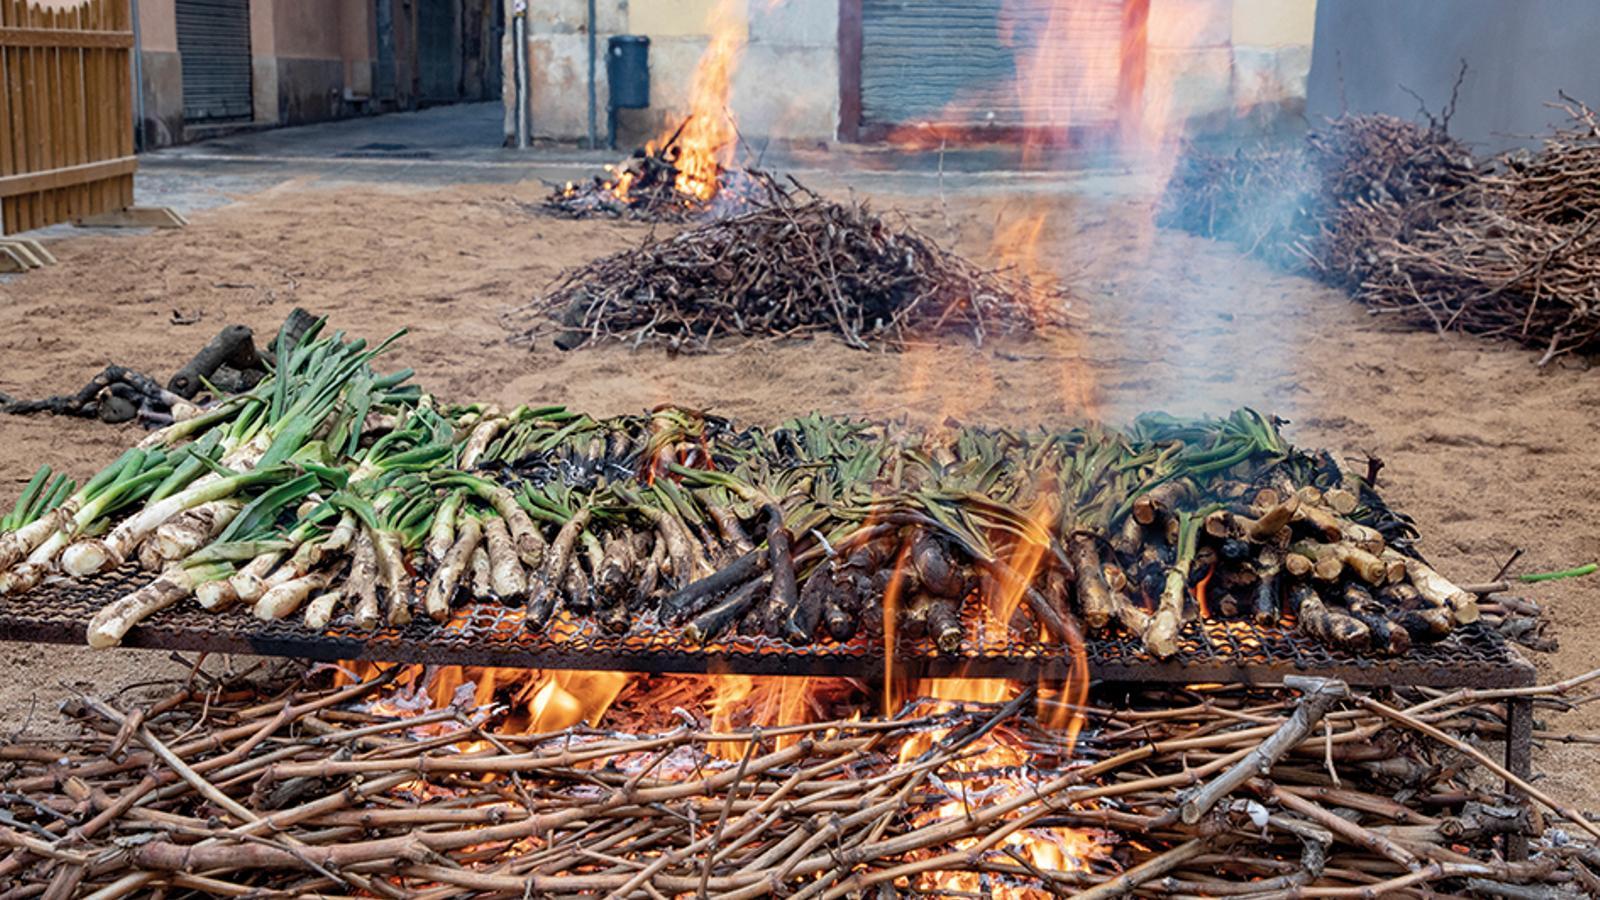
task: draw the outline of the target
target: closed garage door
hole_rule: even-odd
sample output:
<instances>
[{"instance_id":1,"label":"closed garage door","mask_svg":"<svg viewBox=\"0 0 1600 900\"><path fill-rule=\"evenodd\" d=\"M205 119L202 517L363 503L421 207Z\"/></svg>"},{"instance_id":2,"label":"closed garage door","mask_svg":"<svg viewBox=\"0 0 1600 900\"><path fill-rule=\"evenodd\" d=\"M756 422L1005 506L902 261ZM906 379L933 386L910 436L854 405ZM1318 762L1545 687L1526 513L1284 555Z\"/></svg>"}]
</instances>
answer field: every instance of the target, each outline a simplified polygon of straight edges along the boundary
<instances>
[{"instance_id":1,"label":"closed garage door","mask_svg":"<svg viewBox=\"0 0 1600 900\"><path fill-rule=\"evenodd\" d=\"M861 125L895 127L926 122L967 127L995 126L1035 128L1108 125L1117 121L1125 0L861 0Z\"/></svg>"},{"instance_id":2,"label":"closed garage door","mask_svg":"<svg viewBox=\"0 0 1600 900\"><path fill-rule=\"evenodd\" d=\"M454 0L421 0L418 10L418 43L421 99L425 103L451 103L460 99L459 79L460 65L458 53L460 46L456 12L460 4Z\"/></svg>"},{"instance_id":3,"label":"closed garage door","mask_svg":"<svg viewBox=\"0 0 1600 900\"><path fill-rule=\"evenodd\" d=\"M253 116L249 19L249 0L176 0L177 35L181 61L185 119L191 121L247 119Z\"/></svg>"}]
</instances>

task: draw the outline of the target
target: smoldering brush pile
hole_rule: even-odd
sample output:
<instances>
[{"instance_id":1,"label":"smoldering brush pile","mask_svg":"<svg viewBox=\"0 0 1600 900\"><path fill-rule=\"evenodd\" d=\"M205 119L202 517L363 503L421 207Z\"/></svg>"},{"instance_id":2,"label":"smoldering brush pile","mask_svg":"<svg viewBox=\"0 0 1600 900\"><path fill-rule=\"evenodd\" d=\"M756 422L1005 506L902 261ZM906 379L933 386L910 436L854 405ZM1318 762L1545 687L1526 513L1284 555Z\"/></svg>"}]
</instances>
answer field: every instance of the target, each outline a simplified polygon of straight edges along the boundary
<instances>
[{"instance_id":1,"label":"smoldering brush pile","mask_svg":"<svg viewBox=\"0 0 1600 900\"><path fill-rule=\"evenodd\" d=\"M1392 311L1429 327L1514 339L1546 350L1542 363L1564 353L1593 349L1600 340L1600 240L1594 230L1595 171L1600 170L1600 125L1586 105L1563 96L1562 108L1571 124L1551 132L1538 152L1506 154L1481 166L1446 130L1448 116L1425 125L1385 116L1345 116L1310 134L1302 150L1217 157L1194 151L1181 161L1163 199L1162 224L1234 242L1274 262L1301 269L1345 289L1377 311Z\"/></svg>"},{"instance_id":2,"label":"smoldering brush pile","mask_svg":"<svg viewBox=\"0 0 1600 900\"><path fill-rule=\"evenodd\" d=\"M1408 227L1426 227L1447 207L1461 201L1460 191L1475 184L1476 170L1469 150L1447 133L1442 124L1423 124L1386 115L1345 115L1307 134L1302 147L1243 149L1224 157L1193 150L1179 159L1157 215L1162 225L1233 242L1271 261L1316 272L1354 290L1370 260L1361 257L1362 242L1394 235Z\"/></svg>"},{"instance_id":3,"label":"smoldering brush pile","mask_svg":"<svg viewBox=\"0 0 1600 900\"><path fill-rule=\"evenodd\" d=\"M562 895L755 897L787 893L826 898L909 892L964 896L1189 897L1591 897L1600 884L1595 825L1540 787L1513 775L1473 743L1500 715L1505 691L1353 696L1338 682L1299 678L1290 690L1136 691L1109 707L1038 708L1026 690L1004 705L911 702L894 718L851 715L814 723L719 731L700 721L662 722L653 681L598 726L528 734L500 730L491 711L449 707L402 718L378 704L394 671L348 688L290 680L262 685L202 678L138 708L82 697L63 708L82 730L76 739L16 738L0 746L6 782L0 877L23 895L150 891L215 896L385 895L424 898ZM1519 691L1556 714L1594 674L1562 684ZM1532 839L1531 859L1511 861L1510 840ZM1062 711L1076 717L1076 729L1042 721ZM1511 790L1526 791L1540 808L1533 814ZM610 730L637 718L635 734Z\"/></svg>"},{"instance_id":4,"label":"smoldering brush pile","mask_svg":"<svg viewBox=\"0 0 1600 900\"><path fill-rule=\"evenodd\" d=\"M1060 293L998 271L986 270L944 249L913 229L894 227L859 203L839 204L803 191L796 195L776 193L772 205L632 248L564 273L547 293L511 316L507 324L529 345L548 335L561 350L604 341L664 344L683 351L705 350L718 338L783 338L833 332L851 346L898 345L914 335L964 334L981 343L987 336L1027 331L1044 324L1064 324L1066 306Z\"/></svg>"}]
</instances>

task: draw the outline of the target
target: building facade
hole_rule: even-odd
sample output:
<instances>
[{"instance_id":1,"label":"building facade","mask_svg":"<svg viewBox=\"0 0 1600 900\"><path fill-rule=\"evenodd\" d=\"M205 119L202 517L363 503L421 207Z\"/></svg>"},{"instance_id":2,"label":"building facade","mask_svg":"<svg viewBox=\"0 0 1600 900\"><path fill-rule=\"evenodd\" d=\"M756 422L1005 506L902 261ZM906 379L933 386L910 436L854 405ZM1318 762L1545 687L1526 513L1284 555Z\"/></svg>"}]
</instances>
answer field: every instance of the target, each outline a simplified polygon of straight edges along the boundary
<instances>
[{"instance_id":1,"label":"building facade","mask_svg":"<svg viewBox=\"0 0 1600 900\"><path fill-rule=\"evenodd\" d=\"M139 72L136 125L142 147L155 147L188 141L230 129L299 124L434 104L492 98L500 87L499 51L503 21L500 0L132 0L138 26Z\"/></svg>"},{"instance_id":2,"label":"building facade","mask_svg":"<svg viewBox=\"0 0 1600 900\"><path fill-rule=\"evenodd\" d=\"M1520 0L1513 15L1499 0L1453 0L1449 4L1371 0L1324 0L1317 10L1316 63L1311 75L1307 101L1314 117L1333 117L1347 111L1388 113L1408 118L1418 115L1419 103L1437 117L1450 112L1449 131L1483 154L1538 145L1551 126L1564 124L1566 113L1549 105L1559 103L1561 93L1590 104L1600 103L1600 68L1592 48L1593 32L1574 25L1591 19L1596 8L1592 0Z\"/></svg>"},{"instance_id":3,"label":"building facade","mask_svg":"<svg viewBox=\"0 0 1600 900\"><path fill-rule=\"evenodd\" d=\"M716 24L732 10L744 42L729 96L743 133L797 140L894 140L920 129L1003 139L1016 130L1099 132L1157 120L1211 129L1302 116L1317 0L733 0L503 0L508 23L525 6L529 79L528 109L533 137L582 140L589 133L590 28L600 57L594 66L597 116L603 134L607 91L604 55L608 38L622 33L646 36L650 43L651 108L621 113L624 140L658 133L664 122L681 117L694 70ZM507 135L514 131L515 75L509 27L502 58Z\"/></svg>"}]
</instances>

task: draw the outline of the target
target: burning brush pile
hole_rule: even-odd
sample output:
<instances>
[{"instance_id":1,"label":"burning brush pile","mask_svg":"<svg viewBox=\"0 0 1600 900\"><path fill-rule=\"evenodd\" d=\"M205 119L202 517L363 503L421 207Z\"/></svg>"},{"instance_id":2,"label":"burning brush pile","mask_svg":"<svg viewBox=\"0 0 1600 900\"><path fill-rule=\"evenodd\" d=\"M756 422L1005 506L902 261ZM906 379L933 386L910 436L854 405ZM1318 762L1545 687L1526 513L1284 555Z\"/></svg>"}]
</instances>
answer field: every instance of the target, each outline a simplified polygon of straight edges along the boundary
<instances>
[{"instance_id":1,"label":"burning brush pile","mask_svg":"<svg viewBox=\"0 0 1600 900\"><path fill-rule=\"evenodd\" d=\"M557 188L543 203L544 212L566 218L611 217L656 222L681 222L704 218L721 218L760 208L773 201L774 183L765 173L737 165L733 159L741 137L729 103L732 82L746 39L745 5L731 0L720 0L710 11L706 25L711 38L695 69L689 88L686 113L675 129L658 141L652 141L619 166L607 166L605 174Z\"/></svg>"},{"instance_id":2,"label":"burning brush pile","mask_svg":"<svg viewBox=\"0 0 1600 900\"><path fill-rule=\"evenodd\" d=\"M541 205L546 213L565 218L611 217L653 222L679 223L705 218L720 219L770 205L778 188L770 176L761 171L723 163L715 154L698 155L681 145L682 127L658 147L652 142L621 164L605 166L605 173L581 182L568 182L550 194Z\"/></svg>"},{"instance_id":3,"label":"burning brush pile","mask_svg":"<svg viewBox=\"0 0 1600 900\"><path fill-rule=\"evenodd\" d=\"M1050 699L1011 686L996 703L911 700L891 716L862 716L861 696L796 679L772 679L745 695L735 716L720 708L722 685L685 677L647 679L588 703L589 721L559 728L509 727L506 706L538 673L484 671L450 703L401 709L411 668L361 680L283 676L256 682L198 674L140 705L82 697L63 706L81 736L70 739L15 738L0 746L3 777L0 877L19 896L278 896L500 897L563 896L752 898L766 896L1126 897L1578 897L1600 892L1598 827L1480 749L1474 736L1492 728L1509 693L1556 710L1599 673L1544 689L1362 696L1324 679L1291 679L1294 690L1134 688L1111 707ZM763 717L764 695L798 691L803 713L789 725ZM576 679L547 675L539 698ZM1512 843L1532 838L1534 855L1523 862Z\"/></svg>"},{"instance_id":4,"label":"burning brush pile","mask_svg":"<svg viewBox=\"0 0 1600 900\"><path fill-rule=\"evenodd\" d=\"M960 332L981 343L987 336L1028 331L1045 324L1065 325L1065 300L1059 291L1003 271L986 270L945 250L915 229L894 227L860 203L838 204L802 190L797 195L775 189L769 206L632 248L565 272L545 295L513 313L506 323L530 346L547 335L564 351L610 339L637 345L656 341L676 350L706 350L717 337L786 338L833 332L850 345L863 349L874 343L898 346L913 336Z\"/></svg>"},{"instance_id":5,"label":"burning brush pile","mask_svg":"<svg viewBox=\"0 0 1600 900\"><path fill-rule=\"evenodd\" d=\"M1600 122L1587 106L1563 97L1570 124L1551 133L1540 151L1508 154L1481 166L1475 163L1465 146L1447 134L1448 115L1426 125L1381 115L1345 116L1310 134L1299 151L1240 152L1226 157L1190 152L1169 181L1159 218L1164 225L1234 242L1278 264L1301 269L1347 290L1377 311L1393 311L1431 327L1511 338L1546 350L1545 362L1563 353L1591 351L1600 345L1600 241L1594 227L1600 202Z\"/></svg>"},{"instance_id":6,"label":"burning brush pile","mask_svg":"<svg viewBox=\"0 0 1600 900\"><path fill-rule=\"evenodd\" d=\"M950 427L935 433L813 415L772 429L748 428L681 408L600 420L557 406L443 406L398 374L380 375L370 365L383 349L312 328L260 385L153 434L80 487L42 468L7 518L0 539L0 595L27 592L50 578L88 579L130 563L149 571L149 583L104 607L88 625L91 646L114 646L137 622L180 602L214 610L247 603L262 620L302 615L308 626L368 629L426 618L445 624L458 605L477 598L520 608L528 631L666 631L694 644L738 637L803 645L869 636L925 637L949 653L969 642L1072 641L1086 633L1123 628L1160 659L1176 654L1184 624L1200 616L1288 624L1326 645L1357 653L1399 654L1478 618L1477 601L1416 557L1410 523L1387 508L1365 480L1286 444L1274 421L1247 409L1220 420L1186 421L1150 414L1124 432L1093 426L1055 432Z\"/></svg>"}]
</instances>

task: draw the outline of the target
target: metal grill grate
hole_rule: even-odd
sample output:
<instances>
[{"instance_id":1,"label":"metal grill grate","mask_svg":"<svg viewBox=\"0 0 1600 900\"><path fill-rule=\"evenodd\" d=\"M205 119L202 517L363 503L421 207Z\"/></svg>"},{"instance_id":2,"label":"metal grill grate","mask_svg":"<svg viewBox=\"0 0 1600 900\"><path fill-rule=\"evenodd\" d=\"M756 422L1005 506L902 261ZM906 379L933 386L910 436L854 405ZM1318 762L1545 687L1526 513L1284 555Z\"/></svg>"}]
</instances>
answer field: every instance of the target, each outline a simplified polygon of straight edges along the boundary
<instances>
[{"instance_id":1,"label":"metal grill grate","mask_svg":"<svg viewBox=\"0 0 1600 900\"><path fill-rule=\"evenodd\" d=\"M428 620L372 632L355 631L346 617L326 633L312 632L295 619L265 622L240 609L211 614L188 602L163 612L131 631L124 643L130 647L297 657L318 660L365 660L457 665L765 675L824 675L878 678L885 671L882 639L860 637L850 642L798 647L769 639L733 637L702 646L686 643L678 629L642 627L624 637L565 620L547 633L527 633L520 628L520 612L495 604L475 604L459 609L455 620L441 627ZM1092 637L1085 647L1090 677L1103 681L1277 683L1286 675L1313 674L1341 678L1354 685L1402 684L1441 687L1510 687L1534 684L1535 670L1499 637L1478 624L1463 628L1446 641L1416 647L1402 658L1364 657L1324 647L1289 630L1240 622L1211 621L1186 625L1175 657L1160 661L1146 654L1138 638L1119 634ZM910 677L1064 678L1071 662L1064 646L973 633L957 653L942 652L928 639L902 639L896 647L897 670ZM83 643L85 624L99 607L149 580L149 574L130 567L86 583L57 582L0 602L0 641Z\"/></svg>"}]
</instances>

